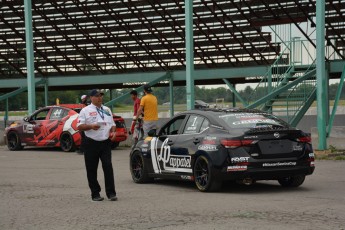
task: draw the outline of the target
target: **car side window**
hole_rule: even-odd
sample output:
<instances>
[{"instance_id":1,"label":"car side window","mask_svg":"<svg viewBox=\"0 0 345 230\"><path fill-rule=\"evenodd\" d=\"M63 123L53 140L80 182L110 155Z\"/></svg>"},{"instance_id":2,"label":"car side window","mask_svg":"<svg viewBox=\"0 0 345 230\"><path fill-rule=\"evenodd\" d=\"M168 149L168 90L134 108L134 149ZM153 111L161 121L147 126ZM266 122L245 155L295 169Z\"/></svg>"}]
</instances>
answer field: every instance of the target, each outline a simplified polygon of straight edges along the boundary
<instances>
[{"instance_id":1,"label":"car side window","mask_svg":"<svg viewBox=\"0 0 345 230\"><path fill-rule=\"evenodd\" d=\"M209 121L206 119L205 118L201 126L200 131L201 132L205 131L209 126Z\"/></svg>"},{"instance_id":2,"label":"car side window","mask_svg":"<svg viewBox=\"0 0 345 230\"><path fill-rule=\"evenodd\" d=\"M179 134L179 132L181 125L182 125L185 118L185 115L184 115L176 118L164 126L161 130L159 134L160 135L175 135Z\"/></svg>"},{"instance_id":3,"label":"car side window","mask_svg":"<svg viewBox=\"0 0 345 230\"><path fill-rule=\"evenodd\" d=\"M191 115L188 120L184 129L183 134L190 134L199 133L202 125L205 118L200 116L195 115Z\"/></svg>"},{"instance_id":4,"label":"car side window","mask_svg":"<svg viewBox=\"0 0 345 230\"><path fill-rule=\"evenodd\" d=\"M32 120L46 120L47 114L48 114L50 109L46 109L42 110L33 115Z\"/></svg>"},{"instance_id":5,"label":"car side window","mask_svg":"<svg viewBox=\"0 0 345 230\"><path fill-rule=\"evenodd\" d=\"M53 108L53 109L50 115L50 120L58 120L63 118L63 117L67 116L68 112L66 109L60 108Z\"/></svg>"}]
</instances>

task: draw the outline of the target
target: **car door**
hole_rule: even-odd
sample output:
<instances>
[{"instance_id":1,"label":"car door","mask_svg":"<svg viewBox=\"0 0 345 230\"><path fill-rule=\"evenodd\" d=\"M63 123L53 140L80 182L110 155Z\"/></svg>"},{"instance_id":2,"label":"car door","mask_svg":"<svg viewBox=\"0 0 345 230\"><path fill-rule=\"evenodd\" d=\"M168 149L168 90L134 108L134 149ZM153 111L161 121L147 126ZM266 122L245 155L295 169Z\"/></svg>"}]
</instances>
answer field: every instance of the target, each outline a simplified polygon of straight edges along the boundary
<instances>
[{"instance_id":1,"label":"car door","mask_svg":"<svg viewBox=\"0 0 345 230\"><path fill-rule=\"evenodd\" d=\"M43 127L49 113L50 109L51 108L45 108L40 110L39 110L30 116L27 123L23 126L23 133L25 133L26 139L28 145L33 145L35 146L39 144L42 139L41 137L45 135Z\"/></svg>"},{"instance_id":2,"label":"car door","mask_svg":"<svg viewBox=\"0 0 345 230\"><path fill-rule=\"evenodd\" d=\"M63 130L64 125L66 121L68 114L68 110L64 108L58 107L53 107L51 111L48 116L49 116L48 120L45 123L46 136L44 137L44 141L45 145L49 146L53 146L57 144L59 142L60 136Z\"/></svg>"},{"instance_id":3,"label":"car door","mask_svg":"<svg viewBox=\"0 0 345 230\"><path fill-rule=\"evenodd\" d=\"M172 174L178 172L184 172L189 171L187 166L190 164L189 158L176 147L178 142L179 136L185 124L186 119L187 115L181 115L174 118L162 127L159 132L157 136L152 138L151 143L151 156L153 168L155 173L162 174Z\"/></svg>"},{"instance_id":4,"label":"car door","mask_svg":"<svg viewBox=\"0 0 345 230\"><path fill-rule=\"evenodd\" d=\"M182 152L187 155L191 156L197 152L199 148L199 147L202 143L204 138L205 137L209 127L209 122L205 117L198 115L193 114L189 116L187 122L186 120L186 124L183 129L176 147L177 148Z\"/></svg>"}]
</instances>

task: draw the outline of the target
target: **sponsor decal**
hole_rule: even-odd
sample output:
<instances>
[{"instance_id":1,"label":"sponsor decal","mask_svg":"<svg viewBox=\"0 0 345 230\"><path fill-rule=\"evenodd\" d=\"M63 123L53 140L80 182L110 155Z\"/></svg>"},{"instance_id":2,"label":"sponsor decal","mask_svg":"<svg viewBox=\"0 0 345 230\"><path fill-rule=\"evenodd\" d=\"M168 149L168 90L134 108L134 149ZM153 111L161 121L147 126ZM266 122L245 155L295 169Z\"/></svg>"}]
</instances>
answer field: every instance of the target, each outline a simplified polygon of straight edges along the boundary
<instances>
[{"instance_id":1,"label":"sponsor decal","mask_svg":"<svg viewBox=\"0 0 345 230\"><path fill-rule=\"evenodd\" d=\"M90 112L89 115L90 116L97 116L97 112L95 110L94 112Z\"/></svg>"},{"instance_id":2,"label":"sponsor decal","mask_svg":"<svg viewBox=\"0 0 345 230\"><path fill-rule=\"evenodd\" d=\"M34 133L34 128L33 130L34 125L30 124L27 124L23 125L23 133Z\"/></svg>"},{"instance_id":3,"label":"sponsor decal","mask_svg":"<svg viewBox=\"0 0 345 230\"><path fill-rule=\"evenodd\" d=\"M142 148L142 152L148 152L148 149L146 148Z\"/></svg>"},{"instance_id":4,"label":"sponsor decal","mask_svg":"<svg viewBox=\"0 0 345 230\"><path fill-rule=\"evenodd\" d=\"M191 164L191 156L187 155L172 155L171 152L171 147L167 144L169 140L167 137L162 144L159 153L157 149L158 142L157 138L153 138L151 142L151 147L152 161L155 172L156 173L161 173L162 170L170 171L175 172L183 172L192 173Z\"/></svg>"},{"instance_id":5,"label":"sponsor decal","mask_svg":"<svg viewBox=\"0 0 345 230\"><path fill-rule=\"evenodd\" d=\"M202 144L207 145L216 145L217 139L217 137L210 136L206 136L202 142Z\"/></svg>"},{"instance_id":6,"label":"sponsor decal","mask_svg":"<svg viewBox=\"0 0 345 230\"><path fill-rule=\"evenodd\" d=\"M315 154L313 153L309 153L309 157L311 158L315 158Z\"/></svg>"},{"instance_id":7,"label":"sponsor decal","mask_svg":"<svg viewBox=\"0 0 345 230\"><path fill-rule=\"evenodd\" d=\"M231 124L235 125L248 124L264 123L272 123L272 120L270 119L251 119L249 120L245 120L235 121Z\"/></svg>"},{"instance_id":8,"label":"sponsor decal","mask_svg":"<svg viewBox=\"0 0 345 230\"><path fill-rule=\"evenodd\" d=\"M286 166L293 166L297 165L297 162L277 162L273 163L263 163L263 165L261 166L266 167L271 167Z\"/></svg>"},{"instance_id":9,"label":"sponsor decal","mask_svg":"<svg viewBox=\"0 0 345 230\"><path fill-rule=\"evenodd\" d=\"M273 134L275 138L279 138L280 136L281 135L277 132L276 132Z\"/></svg>"},{"instance_id":10,"label":"sponsor decal","mask_svg":"<svg viewBox=\"0 0 345 230\"><path fill-rule=\"evenodd\" d=\"M181 175L181 179L186 180L193 180L193 177L191 176L185 175Z\"/></svg>"},{"instance_id":11,"label":"sponsor decal","mask_svg":"<svg viewBox=\"0 0 345 230\"><path fill-rule=\"evenodd\" d=\"M300 145L294 145L293 147L293 151L302 151L303 147Z\"/></svg>"},{"instance_id":12,"label":"sponsor decal","mask_svg":"<svg viewBox=\"0 0 345 230\"><path fill-rule=\"evenodd\" d=\"M248 162L250 157L235 157L231 158L231 163L239 163Z\"/></svg>"},{"instance_id":13,"label":"sponsor decal","mask_svg":"<svg viewBox=\"0 0 345 230\"><path fill-rule=\"evenodd\" d=\"M237 166L237 165L235 166L228 166L227 169L228 172L241 171L245 171L247 170L247 166L245 165L241 165Z\"/></svg>"},{"instance_id":14,"label":"sponsor decal","mask_svg":"<svg viewBox=\"0 0 345 230\"><path fill-rule=\"evenodd\" d=\"M215 145L216 143L216 141L214 140L203 140L202 144L209 145Z\"/></svg>"},{"instance_id":15,"label":"sponsor decal","mask_svg":"<svg viewBox=\"0 0 345 230\"><path fill-rule=\"evenodd\" d=\"M197 127L195 126L191 126L187 128L187 131L195 131Z\"/></svg>"},{"instance_id":16,"label":"sponsor decal","mask_svg":"<svg viewBox=\"0 0 345 230\"><path fill-rule=\"evenodd\" d=\"M244 139L257 139L259 137L257 136L244 136Z\"/></svg>"},{"instance_id":17,"label":"sponsor decal","mask_svg":"<svg viewBox=\"0 0 345 230\"><path fill-rule=\"evenodd\" d=\"M207 144L205 145L200 145L198 146L198 150L211 151L218 151L218 147L215 145L211 145Z\"/></svg>"},{"instance_id":18,"label":"sponsor decal","mask_svg":"<svg viewBox=\"0 0 345 230\"><path fill-rule=\"evenodd\" d=\"M259 153L252 153L251 156L255 157L259 156Z\"/></svg>"},{"instance_id":19,"label":"sponsor decal","mask_svg":"<svg viewBox=\"0 0 345 230\"><path fill-rule=\"evenodd\" d=\"M315 167L315 162L313 160L311 163L310 161L310 166L313 167Z\"/></svg>"},{"instance_id":20,"label":"sponsor decal","mask_svg":"<svg viewBox=\"0 0 345 230\"><path fill-rule=\"evenodd\" d=\"M169 162L170 166L174 167L175 168L190 168L191 166L191 158L189 157L171 156L168 162L167 163Z\"/></svg>"}]
</instances>

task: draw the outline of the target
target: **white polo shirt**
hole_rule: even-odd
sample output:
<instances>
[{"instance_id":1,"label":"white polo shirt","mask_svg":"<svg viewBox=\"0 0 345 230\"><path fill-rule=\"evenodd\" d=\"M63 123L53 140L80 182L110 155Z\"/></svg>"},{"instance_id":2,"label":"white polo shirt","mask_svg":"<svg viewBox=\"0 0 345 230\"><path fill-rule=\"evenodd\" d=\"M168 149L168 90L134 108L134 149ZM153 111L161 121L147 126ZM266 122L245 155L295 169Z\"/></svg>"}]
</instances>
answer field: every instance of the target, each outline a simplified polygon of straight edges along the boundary
<instances>
[{"instance_id":1,"label":"white polo shirt","mask_svg":"<svg viewBox=\"0 0 345 230\"><path fill-rule=\"evenodd\" d=\"M111 110L107 107L102 105L99 109L95 105L91 104L82 109L79 115L78 122L77 126L84 124L90 125L91 124L97 124L101 127L97 130L92 130L84 131L86 136L94 140L99 141L103 141L109 138L110 129L115 125L112 114Z\"/></svg>"}]
</instances>

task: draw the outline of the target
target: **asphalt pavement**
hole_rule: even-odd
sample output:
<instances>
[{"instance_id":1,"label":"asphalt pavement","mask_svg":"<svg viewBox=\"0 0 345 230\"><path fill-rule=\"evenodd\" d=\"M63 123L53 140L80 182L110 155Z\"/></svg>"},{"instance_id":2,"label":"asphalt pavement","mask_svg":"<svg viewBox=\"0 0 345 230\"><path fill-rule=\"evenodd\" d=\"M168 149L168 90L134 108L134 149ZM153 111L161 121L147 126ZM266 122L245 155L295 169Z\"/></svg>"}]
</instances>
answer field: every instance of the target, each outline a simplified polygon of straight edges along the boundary
<instances>
[{"instance_id":1,"label":"asphalt pavement","mask_svg":"<svg viewBox=\"0 0 345 230\"><path fill-rule=\"evenodd\" d=\"M136 184L132 182L129 170L129 148L121 148L113 151L113 163L115 172L116 186L119 200L115 202L108 201L96 202L91 201L86 178L83 156L73 153L62 152L58 149L26 149L16 152L9 152L5 146L0 146L0 230L15 229L65 229L155 229L160 230L175 229L227 229L277 229L281 230L288 229L345 229L345 161L317 161L315 173L307 177L305 183L301 187L292 189L283 188L276 181L263 181L250 186L227 183L219 193L203 193L198 191L192 182L186 182L161 180L151 184ZM103 174L100 166L99 175L99 180L102 187L102 195L105 196Z\"/></svg>"}]
</instances>

